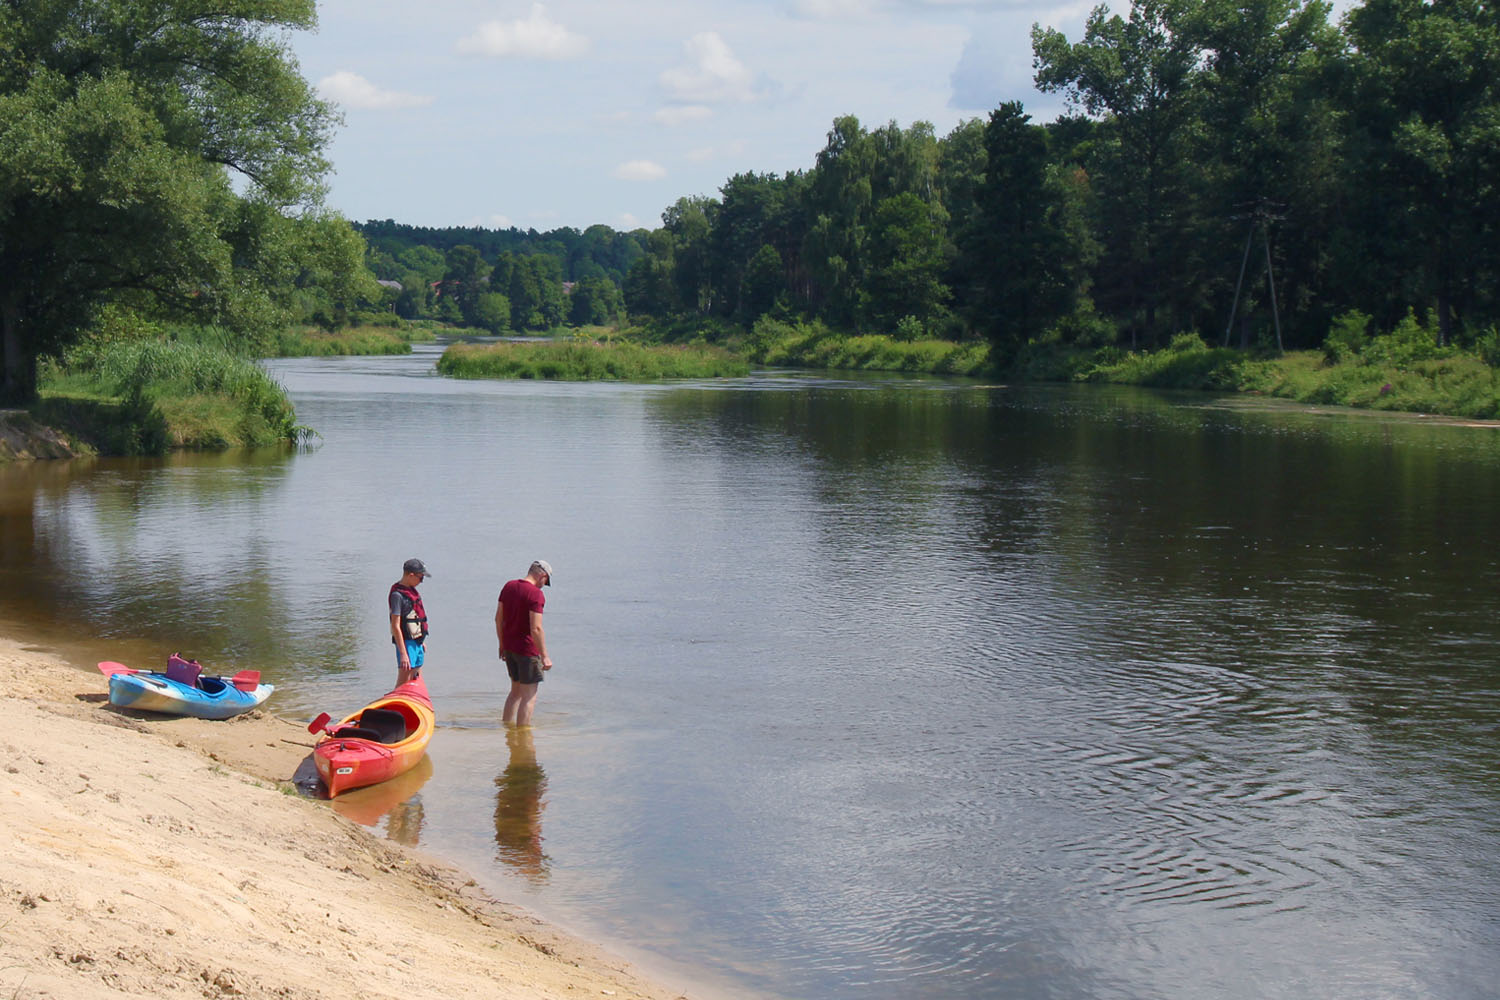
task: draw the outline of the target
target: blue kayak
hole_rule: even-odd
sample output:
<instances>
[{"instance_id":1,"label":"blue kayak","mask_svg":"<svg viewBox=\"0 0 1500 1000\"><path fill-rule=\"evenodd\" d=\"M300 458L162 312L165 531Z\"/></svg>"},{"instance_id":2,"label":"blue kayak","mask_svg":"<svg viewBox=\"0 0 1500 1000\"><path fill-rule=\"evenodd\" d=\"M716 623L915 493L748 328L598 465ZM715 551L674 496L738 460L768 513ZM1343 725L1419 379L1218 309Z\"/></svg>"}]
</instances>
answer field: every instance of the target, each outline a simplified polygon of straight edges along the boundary
<instances>
[{"instance_id":1,"label":"blue kayak","mask_svg":"<svg viewBox=\"0 0 1500 1000\"><path fill-rule=\"evenodd\" d=\"M196 684L188 684L157 672L118 670L109 673L109 699L111 704L120 707L214 720L228 719L260 706L274 692L274 685L258 683L241 687L229 679L205 676L197 678Z\"/></svg>"}]
</instances>

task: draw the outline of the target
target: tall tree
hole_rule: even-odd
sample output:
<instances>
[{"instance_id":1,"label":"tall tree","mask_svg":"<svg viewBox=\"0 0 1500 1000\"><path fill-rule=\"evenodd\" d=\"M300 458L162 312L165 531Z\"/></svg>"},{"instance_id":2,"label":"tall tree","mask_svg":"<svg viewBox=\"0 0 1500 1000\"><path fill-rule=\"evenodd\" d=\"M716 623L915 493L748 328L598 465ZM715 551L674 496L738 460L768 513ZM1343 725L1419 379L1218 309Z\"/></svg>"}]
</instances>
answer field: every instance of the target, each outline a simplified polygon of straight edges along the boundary
<instances>
[{"instance_id":1,"label":"tall tree","mask_svg":"<svg viewBox=\"0 0 1500 1000\"><path fill-rule=\"evenodd\" d=\"M1072 309L1075 290L1067 267L1070 251L1059 217L1059 207L1049 203L1047 180L1049 164L1045 129L1030 123L1019 102L1007 102L992 112L985 133L987 167L984 182L977 193L978 223L967 230L964 252L981 270L974 283L972 307L975 327L983 331L1002 356L1008 356Z\"/></svg>"},{"instance_id":2,"label":"tall tree","mask_svg":"<svg viewBox=\"0 0 1500 1000\"><path fill-rule=\"evenodd\" d=\"M1219 305L1227 311L1233 275L1243 267L1252 236L1276 245L1278 290L1285 301L1289 293L1299 316L1317 316L1315 284L1320 260L1326 252L1331 222L1341 199L1329 183L1326 156L1336 150L1321 69L1338 51L1341 42L1329 21L1329 5L1321 0L1205 0L1190 20L1191 29L1205 53L1200 82L1204 125L1201 162L1212 183L1204 204L1205 217L1198 239L1224 248L1216 267L1217 277L1204 281L1221 292ZM1248 309L1243 308L1242 343L1249 339ZM1314 321L1319 342L1327 325Z\"/></svg>"},{"instance_id":3,"label":"tall tree","mask_svg":"<svg viewBox=\"0 0 1500 1000\"><path fill-rule=\"evenodd\" d=\"M1174 310L1173 322L1191 307L1197 293L1192 265L1199 246L1184 238L1192 230L1194 189L1190 138L1198 122L1195 87L1201 53L1186 24L1194 0L1133 0L1129 19L1111 15L1107 6L1097 6L1087 20L1083 40L1073 45L1057 29L1032 28L1037 85L1045 91L1063 91L1072 105L1101 120L1101 134L1094 144L1106 247L1105 270L1112 278L1096 287L1113 312L1132 318L1132 328L1154 336L1160 331L1159 314L1166 307Z\"/></svg>"},{"instance_id":4,"label":"tall tree","mask_svg":"<svg viewBox=\"0 0 1500 1000\"><path fill-rule=\"evenodd\" d=\"M1461 318L1490 324L1500 318L1494 286L1500 278L1500 59L1500 13L1487 0L1371 0L1348 13L1347 29L1354 45L1352 111L1352 150L1362 167L1360 191L1381 206L1390 228L1379 236L1389 268L1376 281L1397 291L1396 308L1435 308L1442 340L1448 340Z\"/></svg>"},{"instance_id":5,"label":"tall tree","mask_svg":"<svg viewBox=\"0 0 1500 1000\"><path fill-rule=\"evenodd\" d=\"M322 154L336 117L330 107L315 98L282 39L284 31L314 26L315 0L225 0L208 6L196 0L31 0L0 4L0 276L0 348L3 352L0 398L13 402L34 398L37 358L60 351L85 331L96 309L125 294L161 309L200 314L226 325L263 325L272 313L269 290L245 264L293 246L283 238L261 239L269 231L283 233L285 216L317 207L327 163Z\"/></svg>"},{"instance_id":6,"label":"tall tree","mask_svg":"<svg viewBox=\"0 0 1500 1000\"><path fill-rule=\"evenodd\" d=\"M855 116L843 116L834 121L823 150L818 153L810 182L809 197L810 222L805 251L817 311L834 322L853 326L857 321L867 273L867 249L868 231L874 201L872 176L875 163L875 148Z\"/></svg>"},{"instance_id":7,"label":"tall tree","mask_svg":"<svg viewBox=\"0 0 1500 1000\"><path fill-rule=\"evenodd\" d=\"M874 327L888 333L894 331L901 320L911 316L926 329L933 329L944 313L952 292L942 280L947 264L945 253L947 242L945 228L940 217L940 206L930 204L913 192L904 192L881 202L875 213L871 237L871 266L868 297L869 317Z\"/></svg>"}]
</instances>

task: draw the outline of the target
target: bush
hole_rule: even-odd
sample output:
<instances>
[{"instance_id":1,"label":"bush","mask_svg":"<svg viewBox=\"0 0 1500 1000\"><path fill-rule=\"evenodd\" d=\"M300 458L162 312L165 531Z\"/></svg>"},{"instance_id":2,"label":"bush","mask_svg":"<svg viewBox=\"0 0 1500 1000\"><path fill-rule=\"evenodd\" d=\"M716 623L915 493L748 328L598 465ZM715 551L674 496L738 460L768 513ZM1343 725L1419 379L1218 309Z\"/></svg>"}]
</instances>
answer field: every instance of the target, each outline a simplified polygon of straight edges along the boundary
<instances>
[{"instance_id":1,"label":"bush","mask_svg":"<svg viewBox=\"0 0 1500 1000\"><path fill-rule=\"evenodd\" d=\"M1401 322L1390 333L1373 337L1360 354L1367 363L1378 365L1406 366L1418 361L1431 360L1451 356L1454 352L1452 348L1441 347L1438 343L1436 333L1409 311Z\"/></svg>"},{"instance_id":2,"label":"bush","mask_svg":"<svg viewBox=\"0 0 1500 1000\"><path fill-rule=\"evenodd\" d=\"M1357 310L1352 310L1334 319L1323 344L1323 353L1329 363L1336 364L1351 361L1360 357L1367 343L1370 317Z\"/></svg>"},{"instance_id":3,"label":"bush","mask_svg":"<svg viewBox=\"0 0 1500 1000\"><path fill-rule=\"evenodd\" d=\"M528 342L485 345L457 344L446 348L436 367L441 374L462 378L510 378L576 381L595 380L650 380L672 378L708 378L747 375L750 366L721 348L700 345L648 346L628 342L602 343L571 340L559 342Z\"/></svg>"},{"instance_id":4,"label":"bush","mask_svg":"<svg viewBox=\"0 0 1500 1000\"><path fill-rule=\"evenodd\" d=\"M309 432L295 423L295 412L283 389L254 362L216 347L155 339L82 344L61 362L43 369L42 406L50 413L61 413L65 426L108 453L159 452L171 447L202 448L268 444L280 440L298 440Z\"/></svg>"}]
</instances>

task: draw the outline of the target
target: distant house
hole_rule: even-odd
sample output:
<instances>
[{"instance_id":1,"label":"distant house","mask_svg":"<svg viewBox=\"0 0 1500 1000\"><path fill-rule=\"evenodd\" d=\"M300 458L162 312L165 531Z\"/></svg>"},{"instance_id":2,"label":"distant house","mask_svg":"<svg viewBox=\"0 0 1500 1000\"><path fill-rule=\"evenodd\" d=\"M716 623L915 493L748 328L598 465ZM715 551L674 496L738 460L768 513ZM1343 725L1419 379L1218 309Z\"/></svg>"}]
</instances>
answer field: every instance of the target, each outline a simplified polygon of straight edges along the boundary
<instances>
[{"instance_id":1,"label":"distant house","mask_svg":"<svg viewBox=\"0 0 1500 1000\"><path fill-rule=\"evenodd\" d=\"M377 284L383 287L391 289L399 292L404 289L400 282L388 279L377 279Z\"/></svg>"},{"instance_id":2,"label":"distant house","mask_svg":"<svg viewBox=\"0 0 1500 1000\"><path fill-rule=\"evenodd\" d=\"M563 281L561 284L562 290L565 295L571 295L576 285L576 282L568 281Z\"/></svg>"}]
</instances>

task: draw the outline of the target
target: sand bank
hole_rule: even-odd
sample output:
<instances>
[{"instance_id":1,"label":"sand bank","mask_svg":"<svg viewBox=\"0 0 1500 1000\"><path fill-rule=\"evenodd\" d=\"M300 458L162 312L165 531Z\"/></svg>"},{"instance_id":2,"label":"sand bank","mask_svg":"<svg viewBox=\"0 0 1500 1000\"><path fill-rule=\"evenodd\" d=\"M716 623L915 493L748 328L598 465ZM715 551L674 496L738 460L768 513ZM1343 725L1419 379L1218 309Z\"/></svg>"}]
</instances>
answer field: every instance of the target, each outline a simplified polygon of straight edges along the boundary
<instances>
[{"instance_id":1,"label":"sand bank","mask_svg":"<svg viewBox=\"0 0 1500 1000\"><path fill-rule=\"evenodd\" d=\"M621 960L486 896L466 875L418 852L377 838L320 802L297 795L290 780L309 753L312 739L299 725L264 711L224 723L125 715L108 706L104 679L0 637L0 695L7 710L0 740L0 996L12 1000L121 997L375 998L574 998L606 996L666 1000L681 994L647 981Z\"/></svg>"}]
</instances>

